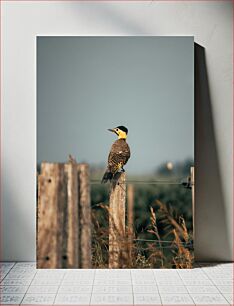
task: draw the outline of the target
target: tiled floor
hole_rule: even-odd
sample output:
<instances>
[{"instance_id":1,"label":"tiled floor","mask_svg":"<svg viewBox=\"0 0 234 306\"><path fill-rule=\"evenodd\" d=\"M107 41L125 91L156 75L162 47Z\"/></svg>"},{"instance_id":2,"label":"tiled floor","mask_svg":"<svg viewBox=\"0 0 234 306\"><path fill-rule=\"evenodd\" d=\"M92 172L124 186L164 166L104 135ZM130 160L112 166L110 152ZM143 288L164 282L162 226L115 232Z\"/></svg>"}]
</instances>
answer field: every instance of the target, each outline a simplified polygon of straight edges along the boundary
<instances>
[{"instance_id":1,"label":"tiled floor","mask_svg":"<svg viewBox=\"0 0 234 306\"><path fill-rule=\"evenodd\" d=\"M233 305L233 264L229 263L223 264L197 264L197 267L191 270L36 270L36 264L27 262L23 263L19 262L17 263L6 262L0 263L1 269L1 284L0 305L13 304L31 305L35 304L40 305L229 305Z\"/></svg>"}]
</instances>

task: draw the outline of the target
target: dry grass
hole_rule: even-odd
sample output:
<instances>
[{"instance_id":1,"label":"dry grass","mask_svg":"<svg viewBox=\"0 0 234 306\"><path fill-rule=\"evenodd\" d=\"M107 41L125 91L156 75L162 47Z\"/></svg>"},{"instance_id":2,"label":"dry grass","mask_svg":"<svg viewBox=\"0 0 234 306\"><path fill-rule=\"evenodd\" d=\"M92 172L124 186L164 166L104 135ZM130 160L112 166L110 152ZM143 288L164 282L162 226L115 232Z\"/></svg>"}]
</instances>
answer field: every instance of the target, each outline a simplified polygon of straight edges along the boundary
<instances>
[{"instance_id":1,"label":"dry grass","mask_svg":"<svg viewBox=\"0 0 234 306\"><path fill-rule=\"evenodd\" d=\"M157 200L156 205L160 206L158 212L162 219L162 222L167 230L164 236L164 238L168 237L171 234L173 234L174 238L170 246L168 246L172 248L174 256L173 255L171 266L177 268L192 268L194 259L193 251L192 244L193 246L192 234L189 234L186 225L184 218L181 215L177 220L173 217L172 210L170 209L164 204L161 201ZM149 231L154 232L159 241L160 239L158 232L157 224L156 219L156 214L151 206L151 223L152 229ZM164 265L162 263L161 268L164 268Z\"/></svg>"},{"instance_id":2,"label":"dry grass","mask_svg":"<svg viewBox=\"0 0 234 306\"><path fill-rule=\"evenodd\" d=\"M125 262L121 266L129 268L192 268L194 259L192 243L193 243L192 233L188 232L184 218L182 216L176 217L174 211L161 202L156 200L150 208L150 223L145 232L150 234L154 238L147 241L138 238L135 233L133 241L129 240L127 228L126 235L121 238L125 256L121 259ZM94 268L108 268L108 256L109 250L108 239L108 228L107 226L109 218L109 210L107 205L100 204L97 210L92 210L92 230L93 234L92 251L92 263Z\"/></svg>"}]
</instances>

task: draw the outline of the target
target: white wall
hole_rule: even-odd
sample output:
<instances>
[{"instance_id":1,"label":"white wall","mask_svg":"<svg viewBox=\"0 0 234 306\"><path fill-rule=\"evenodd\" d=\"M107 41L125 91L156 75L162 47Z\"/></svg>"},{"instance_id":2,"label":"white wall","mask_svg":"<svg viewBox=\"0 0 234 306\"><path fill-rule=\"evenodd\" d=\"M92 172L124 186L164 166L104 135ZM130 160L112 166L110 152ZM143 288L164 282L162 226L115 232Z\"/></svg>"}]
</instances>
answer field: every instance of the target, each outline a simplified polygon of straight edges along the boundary
<instances>
[{"instance_id":1,"label":"white wall","mask_svg":"<svg viewBox=\"0 0 234 306\"><path fill-rule=\"evenodd\" d=\"M210 93L202 96L199 102L203 101L197 109L196 143L197 163L197 194L196 223L196 258L201 260L232 260L232 108L232 1L185 1L113 2L62 2L4 1L2 5L2 47L3 81L2 88L2 204L1 215L3 260L36 260L35 247L35 206L36 124L36 35L195 35L195 41L206 49L206 61ZM206 122L210 126L206 129ZM201 87L206 83L201 82Z\"/></svg>"}]
</instances>

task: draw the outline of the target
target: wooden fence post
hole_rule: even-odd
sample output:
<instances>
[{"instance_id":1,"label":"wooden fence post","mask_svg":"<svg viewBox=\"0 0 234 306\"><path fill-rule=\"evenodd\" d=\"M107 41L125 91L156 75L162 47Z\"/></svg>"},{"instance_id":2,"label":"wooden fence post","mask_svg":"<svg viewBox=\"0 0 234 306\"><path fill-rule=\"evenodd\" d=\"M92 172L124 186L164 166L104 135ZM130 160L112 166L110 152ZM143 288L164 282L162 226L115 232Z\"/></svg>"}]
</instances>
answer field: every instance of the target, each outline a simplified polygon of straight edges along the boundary
<instances>
[{"instance_id":1,"label":"wooden fence post","mask_svg":"<svg viewBox=\"0 0 234 306\"><path fill-rule=\"evenodd\" d=\"M110 195L109 210L109 268L121 268L122 263L121 262L122 258L122 254L126 251L124 249L125 230L125 213L126 191L126 177L125 173L120 173L117 183L112 183Z\"/></svg>"},{"instance_id":2,"label":"wooden fence post","mask_svg":"<svg viewBox=\"0 0 234 306\"><path fill-rule=\"evenodd\" d=\"M66 245L64 243L64 252L66 255L64 262L67 268L79 268L79 220L78 216L79 212L78 205L78 191L77 168L77 164L72 161L64 165L65 170L67 178L67 204L65 217L66 229L64 232L64 236L68 239Z\"/></svg>"},{"instance_id":3,"label":"wooden fence post","mask_svg":"<svg viewBox=\"0 0 234 306\"><path fill-rule=\"evenodd\" d=\"M191 167L191 178L192 194L192 209L193 225L193 239L195 239L195 168L193 167Z\"/></svg>"},{"instance_id":4,"label":"wooden fence post","mask_svg":"<svg viewBox=\"0 0 234 306\"><path fill-rule=\"evenodd\" d=\"M37 226L38 230L37 243L37 268L62 268L63 244L63 235L64 225L63 220L64 208L66 197L66 189L64 168L63 164L53 163L42 163L41 168L41 174L38 178L38 192L39 196L38 205L38 213Z\"/></svg>"},{"instance_id":5,"label":"wooden fence post","mask_svg":"<svg viewBox=\"0 0 234 306\"><path fill-rule=\"evenodd\" d=\"M37 216L37 268L91 268L91 209L89 168L87 164L77 164L75 160L70 159L69 163L65 164L51 163L42 163L41 168L41 173L38 177L38 193Z\"/></svg>"},{"instance_id":6,"label":"wooden fence post","mask_svg":"<svg viewBox=\"0 0 234 306\"><path fill-rule=\"evenodd\" d=\"M79 164L77 167L78 172L79 190L79 194L80 226L80 250L81 258L80 267L85 269L91 268L91 210L90 187L89 168L88 164Z\"/></svg>"},{"instance_id":7,"label":"wooden fence post","mask_svg":"<svg viewBox=\"0 0 234 306\"><path fill-rule=\"evenodd\" d=\"M129 265L131 268L132 264L132 250L133 246L134 230L133 226L134 224L134 215L133 211L134 207L134 188L133 184L129 184L127 187L127 197L128 209L127 213L128 227L128 249Z\"/></svg>"}]
</instances>

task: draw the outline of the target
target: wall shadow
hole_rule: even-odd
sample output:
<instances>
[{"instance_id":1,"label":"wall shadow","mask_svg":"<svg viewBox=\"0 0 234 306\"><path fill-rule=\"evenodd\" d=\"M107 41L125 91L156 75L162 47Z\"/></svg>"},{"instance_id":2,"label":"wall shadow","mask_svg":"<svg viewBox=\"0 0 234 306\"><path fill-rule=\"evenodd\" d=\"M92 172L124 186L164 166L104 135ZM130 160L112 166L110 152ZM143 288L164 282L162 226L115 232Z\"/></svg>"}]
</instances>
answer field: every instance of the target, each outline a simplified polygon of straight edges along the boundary
<instances>
[{"instance_id":1,"label":"wall shadow","mask_svg":"<svg viewBox=\"0 0 234 306\"><path fill-rule=\"evenodd\" d=\"M209 82L206 63L205 48L195 43L195 133L195 188L195 257L196 261L225 261L227 257L231 258L231 247L228 241L228 232L224 202L224 196L222 188L222 183L219 165L218 155L214 129L214 122L212 114L212 106L209 87Z\"/></svg>"},{"instance_id":2,"label":"wall shadow","mask_svg":"<svg viewBox=\"0 0 234 306\"><path fill-rule=\"evenodd\" d=\"M36 261L36 226L35 222L36 218L36 208L34 200L30 202L28 195L23 194L27 188L23 183L21 192L15 183L16 181L15 177L12 173L12 167L8 167L7 160L4 165L5 169L3 172L7 173L2 182L3 186L1 210L1 233L0 256L1 261ZM28 186L29 193L31 193L31 186ZM25 203L31 203L31 206L26 206Z\"/></svg>"}]
</instances>

